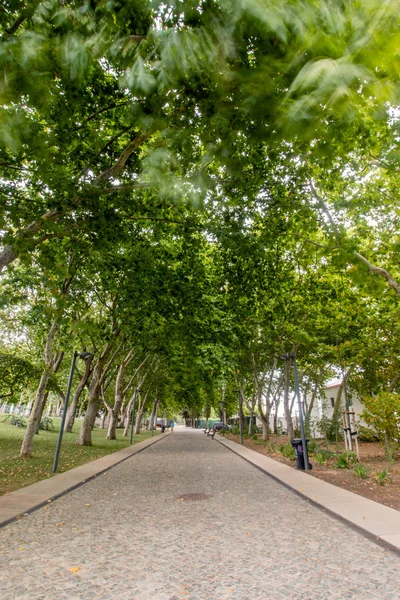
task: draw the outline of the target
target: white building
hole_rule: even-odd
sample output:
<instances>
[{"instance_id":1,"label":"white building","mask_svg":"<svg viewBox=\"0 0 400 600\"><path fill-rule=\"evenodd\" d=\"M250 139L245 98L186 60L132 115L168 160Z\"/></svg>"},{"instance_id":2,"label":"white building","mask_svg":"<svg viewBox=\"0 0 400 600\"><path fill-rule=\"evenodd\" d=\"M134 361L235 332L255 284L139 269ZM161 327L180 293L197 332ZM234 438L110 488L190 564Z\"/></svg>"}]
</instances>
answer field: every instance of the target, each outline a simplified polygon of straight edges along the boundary
<instances>
[{"instance_id":1,"label":"white building","mask_svg":"<svg viewBox=\"0 0 400 600\"><path fill-rule=\"evenodd\" d=\"M342 384L342 380L335 380L326 386L324 390L324 398L320 399L318 403L317 413L312 415L315 418L320 418L324 415L329 418L332 417L335 404L340 389ZM356 422L361 420L361 414L364 409L364 407L357 395L353 392L347 391L347 399L350 410L354 410ZM344 390L342 390L341 397L341 408L345 407L345 397Z\"/></svg>"}]
</instances>

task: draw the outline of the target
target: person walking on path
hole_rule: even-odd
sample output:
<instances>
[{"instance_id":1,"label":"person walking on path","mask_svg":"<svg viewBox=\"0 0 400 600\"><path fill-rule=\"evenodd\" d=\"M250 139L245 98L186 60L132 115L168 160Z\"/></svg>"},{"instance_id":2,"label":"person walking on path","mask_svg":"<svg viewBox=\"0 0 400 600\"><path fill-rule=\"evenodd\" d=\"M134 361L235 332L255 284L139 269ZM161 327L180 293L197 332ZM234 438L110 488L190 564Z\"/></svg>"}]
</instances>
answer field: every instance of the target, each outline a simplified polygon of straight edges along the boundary
<instances>
[{"instance_id":1,"label":"person walking on path","mask_svg":"<svg viewBox=\"0 0 400 600\"><path fill-rule=\"evenodd\" d=\"M170 423L171 431L172 434L174 430L174 422L173 419Z\"/></svg>"}]
</instances>

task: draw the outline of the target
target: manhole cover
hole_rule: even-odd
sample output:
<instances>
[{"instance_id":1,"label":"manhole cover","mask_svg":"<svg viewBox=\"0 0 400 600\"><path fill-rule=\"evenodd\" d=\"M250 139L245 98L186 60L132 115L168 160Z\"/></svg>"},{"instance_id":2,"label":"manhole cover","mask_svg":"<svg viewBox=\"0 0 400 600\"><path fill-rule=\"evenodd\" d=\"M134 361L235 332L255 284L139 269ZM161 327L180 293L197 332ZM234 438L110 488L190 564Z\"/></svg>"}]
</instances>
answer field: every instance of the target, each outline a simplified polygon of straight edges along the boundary
<instances>
[{"instance_id":1,"label":"manhole cover","mask_svg":"<svg viewBox=\"0 0 400 600\"><path fill-rule=\"evenodd\" d=\"M190 493L188 494L184 494L177 496L177 499L183 501L197 501L206 500L214 496L212 495L214 494L198 493Z\"/></svg>"}]
</instances>

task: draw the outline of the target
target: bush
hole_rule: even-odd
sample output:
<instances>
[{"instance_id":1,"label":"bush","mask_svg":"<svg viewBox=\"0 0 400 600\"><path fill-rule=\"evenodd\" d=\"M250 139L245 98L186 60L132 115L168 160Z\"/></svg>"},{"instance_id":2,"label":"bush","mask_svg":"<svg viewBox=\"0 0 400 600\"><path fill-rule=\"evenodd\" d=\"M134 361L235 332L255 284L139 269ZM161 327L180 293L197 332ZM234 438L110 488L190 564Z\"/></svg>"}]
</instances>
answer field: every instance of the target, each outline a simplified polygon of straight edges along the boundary
<instances>
[{"instance_id":1,"label":"bush","mask_svg":"<svg viewBox=\"0 0 400 600\"><path fill-rule=\"evenodd\" d=\"M335 442L341 439L342 437L341 422L339 418L330 418L323 416L320 420L316 420L315 425L319 433L325 438L327 442Z\"/></svg>"},{"instance_id":2,"label":"bush","mask_svg":"<svg viewBox=\"0 0 400 600\"><path fill-rule=\"evenodd\" d=\"M354 467L353 471L355 475L364 480L365 479L367 479L368 475L368 471L365 466L360 463Z\"/></svg>"},{"instance_id":3,"label":"bush","mask_svg":"<svg viewBox=\"0 0 400 600\"><path fill-rule=\"evenodd\" d=\"M371 473L371 479L373 480L380 485L383 486L387 483L392 483L392 479L389 477L389 473L386 468L382 471L380 471Z\"/></svg>"},{"instance_id":4,"label":"bush","mask_svg":"<svg viewBox=\"0 0 400 600\"><path fill-rule=\"evenodd\" d=\"M290 443L286 443L288 444L284 444L280 445L279 450L281 454L285 457L290 459L291 460L295 460L295 453L294 449Z\"/></svg>"},{"instance_id":5,"label":"bush","mask_svg":"<svg viewBox=\"0 0 400 600\"><path fill-rule=\"evenodd\" d=\"M232 425L231 428L230 432L234 435L239 435L240 433L240 429L238 425Z\"/></svg>"},{"instance_id":6,"label":"bush","mask_svg":"<svg viewBox=\"0 0 400 600\"><path fill-rule=\"evenodd\" d=\"M314 440L309 440L311 441L307 444L308 454L314 454L319 448L319 447L318 443Z\"/></svg>"},{"instance_id":7,"label":"bush","mask_svg":"<svg viewBox=\"0 0 400 600\"><path fill-rule=\"evenodd\" d=\"M257 434L253 434L251 438L253 440L258 441L259 438Z\"/></svg>"},{"instance_id":8,"label":"bush","mask_svg":"<svg viewBox=\"0 0 400 600\"><path fill-rule=\"evenodd\" d=\"M381 441L380 437L376 431L368 427L360 426L359 429L359 433L358 438L360 441L368 443L377 442Z\"/></svg>"},{"instance_id":9,"label":"bush","mask_svg":"<svg viewBox=\"0 0 400 600\"><path fill-rule=\"evenodd\" d=\"M365 408L361 416L367 424L373 428L384 442L385 451L388 459L391 460L393 456L392 446L394 442L400 441L400 394L386 392L382 392L377 395L363 398Z\"/></svg>"},{"instance_id":10,"label":"bush","mask_svg":"<svg viewBox=\"0 0 400 600\"><path fill-rule=\"evenodd\" d=\"M49 430L54 430L53 419L48 417L44 417L41 421L39 427L39 429L48 431Z\"/></svg>"},{"instance_id":11,"label":"bush","mask_svg":"<svg viewBox=\"0 0 400 600\"><path fill-rule=\"evenodd\" d=\"M17 415L12 415L10 419L10 424L11 424L17 427L26 427L26 422L24 418Z\"/></svg>"},{"instance_id":12,"label":"bush","mask_svg":"<svg viewBox=\"0 0 400 600\"><path fill-rule=\"evenodd\" d=\"M326 464L328 458L325 452L317 452L316 454L315 452L314 458L317 464L324 465Z\"/></svg>"},{"instance_id":13,"label":"bush","mask_svg":"<svg viewBox=\"0 0 400 600\"><path fill-rule=\"evenodd\" d=\"M338 456L336 461L333 466L334 468L341 469L349 469L351 464L355 464L359 462L357 456L354 452L344 452Z\"/></svg>"}]
</instances>

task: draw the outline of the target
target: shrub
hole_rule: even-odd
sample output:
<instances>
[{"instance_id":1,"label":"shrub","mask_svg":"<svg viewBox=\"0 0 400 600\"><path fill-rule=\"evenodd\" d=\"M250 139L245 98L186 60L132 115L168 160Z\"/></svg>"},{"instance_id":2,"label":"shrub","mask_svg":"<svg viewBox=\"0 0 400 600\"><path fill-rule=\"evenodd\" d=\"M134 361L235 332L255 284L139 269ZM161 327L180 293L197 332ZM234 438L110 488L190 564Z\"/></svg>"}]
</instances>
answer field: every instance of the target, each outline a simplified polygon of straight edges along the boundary
<instances>
[{"instance_id":1,"label":"shrub","mask_svg":"<svg viewBox=\"0 0 400 600\"><path fill-rule=\"evenodd\" d=\"M391 459L393 442L400 441L400 394L388 392L381 392L375 396L365 397L364 402L365 408L361 416L367 424L373 428L384 442L385 451L387 458Z\"/></svg>"},{"instance_id":2,"label":"shrub","mask_svg":"<svg viewBox=\"0 0 400 600\"><path fill-rule=\"evenodd\" d=\"M359 429L359 433L358 438L360 441L370 443L380 441L380 437L376 431L368 427L360 426Z\"/></svg>"},{"instance_id":3,"label":"shrub","mask_svg":"<svg viewBox=\"0 0 400 600\"><path fill-rule=\"evenodd\" d=\"M259 438L257 434L253 434L251 438L253 440L258 441Z\"/></svg>"},{"instance_id":4,"label":"shrub","mask_svg":"<svg viewBox=\"0 0 400 600\"><path fill-rule=\"evenodd\" d=\"M319 433L325 438L327 442L335 442L342 438L341 423L338 417L329 418L324 415L320 420L316 420L315 425Z\"/></svg>"},{"instance_id":5,"label":"shrub","mask_svg":"<svg viewBox=\"0 0 400 600\"><path fill-rule=\"evenodd\" d=\"M263 443L268 451L272 453L274 453L276 452L276 448L275 444L268 441L269 440L264 440Z\"/></svg>"},{"instance_id":6,"label":"shrub","mask_svg":"<svg viewBox=\"0 0 400 600\"><path fill-rule=\"evenodd\" d=\"M336 461L333 466L334 468L341 469L349 469L351 464L355 464L358 463L358 459L355 453L353 452L344 452L338 456Z\"/></svg>"},{"instance_id":7,"label":"shrub","mask_svg":"<svg viewBox=\"0 0 400 600\"><path fill-rule=\"evenodd\" d=\"M365 466L360 463L354 467L353 471L355 475L364 480L365 479L368 477L368 471Z\"/></svg>"},{"instance_id":8,"label":"shrub","mask_svg":"<svg viewBox=\"0 0 400 600\"><path fill-rule=\"evenodd\" d=\"M54 430L53 419L48 417L44 417L41 421L39 427L39 429L48 431L49 430Z\"/></svg>"},{"instance_id":9,"label":"shrub","mask_svg":"<svg viewBox=\"0 0 400 600\"><path fill-rule=\"evenodd\" d=\"M12 415L10 419L10 424L11 424L17 427L26 427L26 422L24 418L17 415Z\"/></svg>"},{"instance_id":10,"label":"shrub","mask_svg":"<svg viewBox=\"0 0 400 600\"><path fill-rule=\"evenodd\" d=\"M286 443L288 444L284 444L280 445L279 450L281 454L285 457L290 459L291 460L295 460L295 453L294 449L290 443Z\"/></svg>"},{"instance_id":11,"label":"shrub","mask_svg":"<svg viewBox=\"0 0 400 600\"><path fill-rule=\"evenodd\" d=\"M382 471L379 471L371 473L371 479L373 480L380 485L383 486L387 483L392 483L392 479L389 477L389 473L386 468Z\"/></svg>"},{"instance_id":12,"label":"shrub","mask_svg":"<svg viewBox=\"0 0 400 600\"><path fill-rule=\"evenodd\" d=\"M319 448L319 446L315 440L311 440L307 445L308 453L311 454L315 453Z\"/></svg>"},{"instance_id":13,"label":"shrub","mask_svg":"<svg viewBox=\"0 0 400 600\"><path fill-rule=\"evenodd\" d=\"M327 460L327 456L325 452L317 452L316 454L315 452L314 458L317 463L317 464L324 465L326 464Z\"/></svg>"}]
</instances>

